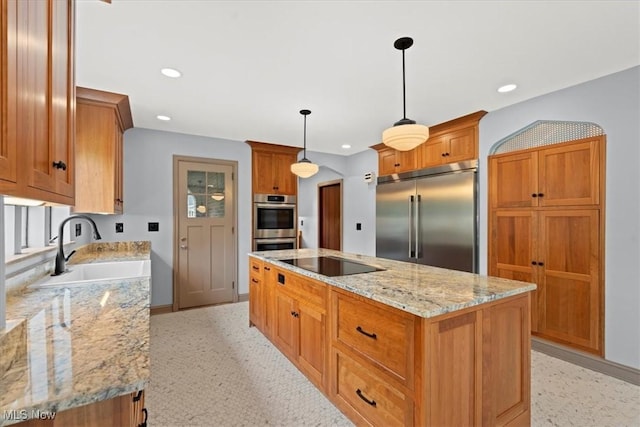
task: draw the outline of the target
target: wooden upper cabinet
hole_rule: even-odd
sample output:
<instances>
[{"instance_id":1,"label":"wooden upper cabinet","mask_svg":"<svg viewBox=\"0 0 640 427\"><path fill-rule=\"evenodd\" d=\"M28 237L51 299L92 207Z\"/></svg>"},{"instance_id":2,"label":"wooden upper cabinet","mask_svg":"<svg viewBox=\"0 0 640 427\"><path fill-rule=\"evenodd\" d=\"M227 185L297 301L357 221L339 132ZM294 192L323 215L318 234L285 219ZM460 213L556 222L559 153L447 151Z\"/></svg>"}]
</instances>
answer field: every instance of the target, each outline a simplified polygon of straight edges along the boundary
<instances>
[{"instance_id":1,"label":"wooden upper cabinet","mask_svg":"<svg viewBox=\"0 0 640 427\"><path fill-rule=\"evenodd\" d=\"M252 146L252 186L254 194L272 194L297 195L297 177L290 170L290 165L297 162L297 155L301 148L251 141L246 141Z\"/></svg>"},{"instance_id":2,"label":"wooden upper cabinet","mask_svg":"<svg viewBox=\"0 0 640 427\"><path fill-rule=\"evenodd\" d=\"M77 87L76 143L76 170L77 180L75 212L122 214L123 208L123 133L133 125L128 96L99 90Z\"/></svg>"},{"instance_id":3,"label":"wooden upper cabinet","mask_svg":"<svg viewBox=\"0 0 640 427\"><path fill-rule=\"evenodd\" d=\"M388 147L382 143L372 146L379 153L379 175L381 176L431 167L468 160L478 159L478 122L485 115L487 111L479 111L474 113L430 127L430 136L428 140L413 150L405 151L398 151Z\"/></svg>"},{"instance_id":4,"label":"wooden upper cabinet","mask_svg":"<svg viewBox=\"0 0 640 427\"><path fill-rule=\"evenodd\" d=\"M400 151L384 146L384 144L378 144L383 147L379 149L379 175L386 175L408 171L416 169L416 149L407 151Z\"/></svg>"},{"instance_id":5,"label":"wooden upper cabinet","mask_svg":"<svg viewBox=\"0 0 640 427\"><path fill-rule=\"evenodd\" d=\"M491 192L490 202L492 208L598 205L600 196L600 160L603 156L604 145L599 138L556 144L552 146L496 155L489 157L489 169Z\"/></svg>"},{"instance_id":6,"label":"wooden upper cabinet","mask_svg":"<svg viewBox=\"0 0 640 427\"><path fill-rule=\"evenodd\" d=\"M477 127L471 126L428 139L426 143L418 147L418 157L417 164L418 168L423 168L435 166L467 160L478 159L478 150Z\"/></svg>"},{"instance_id":7,"label":"wooden upper cabinet","mask_svg":"<svg viewBox=\"0 0 640 427\"><path fill-rule=\"evenodd\" d=\"M16 43L8 44L8 39L15 40L17 27L16 23L17 15L17 2L9 2L2 0L0 4L0 122L0 180L16 183L17 177L17 160L16 127L7 125L16 122L17 103L17 85L16 80L17 76L15 67L8 67L4 64L17 64ZM10 28L13 33L8 33Z\"/></svg>"},{"instance_id":8,"label":"wooden upper cabinet","mask_svg":"<svg viewBox=\"0 0 640 427\"><path fill-rule=\"evenodd\" d=\"M1 114L3 123L0 144L0 193L51 202L72 205L74 200L75 81L74 66L74 16L75 4L74 0L15 1L3 0L1 11L2 31L0 35L2 50L1 74L2 80Z\"/></svg>"}]
</instances>

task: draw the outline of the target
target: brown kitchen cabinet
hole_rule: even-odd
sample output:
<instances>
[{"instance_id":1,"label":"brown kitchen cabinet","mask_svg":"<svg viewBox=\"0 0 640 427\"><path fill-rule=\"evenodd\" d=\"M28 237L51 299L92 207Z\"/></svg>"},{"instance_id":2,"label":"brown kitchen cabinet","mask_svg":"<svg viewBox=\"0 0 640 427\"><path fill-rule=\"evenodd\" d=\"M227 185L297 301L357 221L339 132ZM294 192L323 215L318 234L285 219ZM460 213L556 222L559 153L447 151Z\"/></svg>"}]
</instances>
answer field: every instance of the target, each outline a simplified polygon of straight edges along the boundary
<instances>
[{"instance_id":1,"label":"brown kitchen cabinet","mask_svg":"<svg viewBox=\"0 0 640 427\"><path fill-rule=\"evenodd\" d=\"M320 390L325 388L326 374L326 306L327 302L326 291L326 285L287 271L272 267L275 273L270 276L276 279L274 301L274 310L272 336L273 341L280 349Z\"/></svg>"},{"instance_id":2,"label":"brown kitchen cabinet","mask_svg":"<svg viewBox=\"0 0 640 427\"><path fill-rule=\"evenodd\" d=\"M416 149L407 151L400 151L384 146L384 143L379 145L383 147L378 147L379 165L379 174L380 176L409 171L416 169Z\"/></svg>"},{"instance_id":3,"label":"brown kitchen cabinet","mask_svg":"<svg viewBox=\"0 0 640 427\"><path fill-rule=\"evenodd\" d=\"M437 136L431 137L423 144L417 148L417 169L437 166L444 164L476 159L478 158L478 149L477 126L473 126L450 132Z\"/></svg>"},{"instance_id":4,"label":"brown kitchen cabinet","mask_svg":"<svg viewBox=\"0 0 640 427\"><path fill-rule=\"evenodd\" d=\"M600 164L604 159L604 144L599 137L526 150L495 155L490 157L490 203L492 208L598 205L600 200Z\"/></svg>"},{"instance_id":5,"label":"brown kitchen cabinet","mask_svg":"<svg viewBox=\"0 0 640 427\"><path fill-rule=\"evenodd\" d=\"M478 121L488 112L481 110L440 124L430 126L430 135L427 141L412 150L406 151L398 151L391 148L382 143L372 146L378 153L378 175L382 176L432 167L469 160L474 160L478 158Z\"/></svg>"},{"instance_id":6,"label":"brown kitchen cabinet","mask_svg":"<svg viewBox=\"0 0 640 427\"><path fill-rule=\"evenodd\" d=\"M126 130L133 127L133 123L128 96L89 88L76 87L76 177L77 181L74 211L89 213L122 214L124 207L123 184L123 135Z\"/></svg>"},{"instance_id":7,"label":"brown kitchen cabinet","mask_svg":"<svg viewBox=\"0 0 640 427\"><path fill-rule=\"evenodd\" d=\"M290 172L290 165L297 162L297 155L301 148L251 141L246 142L252 146L252 189L253 194L272 194L297 195L297 176Z\"/></svg>"},{"instance_id":8,"label":"brown kitchen cabinet","mask_svg":"<svg viewBox=\"0 0 640 427\"><path fill-rule=\"evenodd\" d=\"M23 427L61 427L76 426L109 427L117 426L126 427L138 427L147 421L148 416L147 411L144 407L144 391L141 390L137 392L131 393L62 411L56 413L54 420L36 419L32 419L16 424L16 426Z\"/></svg>"},{"instance_id":9,"label":"brown kitchen cabinet","mask_svg":"<svg viewBox=\"0 0 640 427\"><path fill-rule=\"evenodd\" d=\"M256 327L264 333L265 321L265 303L264 299L266 290L264 285L263 264L260 260L250 258L249 297L249 316L250 324Z\"/></svg>"},{"instance_id":10,"label":"brown kitchen cabinet","mask_svg":"<svg viewBox=\"0 0 640 427\"><path fill-rule=\"evenodd\" d=\"M532 298L532 331L536 336L603 356L604 282L603 274L604 256L604 136L490 156L489 161L489 199L491 203L489 225L489 275L532 282L539 285Z\"/></svg>"},{"instance_id":11,"label":"brown kitchen cabinet","mask_svg":"<svg viewBox=\"0 0 640 427\"><path fill-rule=\"evenodd\" d=\"M75 83L74 64L74 22L75 2L71 0L56 1L52 0L28 1L3 0L1 10L2 32L0 37L2 54L1 71L1 112L2 130L0 134L0 194L71 205L74 200Z\"/></svg>"}]
</instances>

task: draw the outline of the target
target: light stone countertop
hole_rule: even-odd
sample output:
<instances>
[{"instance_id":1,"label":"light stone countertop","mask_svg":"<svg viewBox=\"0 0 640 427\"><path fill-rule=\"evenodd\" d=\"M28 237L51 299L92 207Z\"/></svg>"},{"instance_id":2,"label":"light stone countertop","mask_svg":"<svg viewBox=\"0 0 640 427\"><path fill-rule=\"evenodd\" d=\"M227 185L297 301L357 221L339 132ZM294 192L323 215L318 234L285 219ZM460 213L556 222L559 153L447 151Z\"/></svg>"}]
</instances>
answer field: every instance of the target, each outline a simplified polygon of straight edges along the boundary
<instances>
[{"instance_id":1,"label":"light stone countertop","mask_svg":"<svg viewBox=\"0 0 640 427\"><path fill-rule=\"evenodd\" d=\"M250 256L272 263L277 266L354 293L424 318L428 318L469 307L535 290L535 284L404 262L325 249L296 249L288 250L252 252ZM285 259L315 257L324 256L338 257L384 269L380 271L342 276L327 277L280 261Z\"/></svg>"},{"instance_id":2,"label":"light stone countertop","mask_svg":"<svg viewBox=\"0 0 640 427\"><path fill-rule=\"evenodd\" d=\"M7 418L8 413L18 414L22 411L30 416L38 411L57 412L144 389L149 381L149 331L150 277L131 278L69 286L33 287L26 286L7 295L7 319L24 319L1 340L0 367L8 368L0 378L0 426L12 424L20 420ZM79 248L69 264L125 260L150 260L150 242L118 242L114 243L95 243Z\"/></svg>"}]
</instances>

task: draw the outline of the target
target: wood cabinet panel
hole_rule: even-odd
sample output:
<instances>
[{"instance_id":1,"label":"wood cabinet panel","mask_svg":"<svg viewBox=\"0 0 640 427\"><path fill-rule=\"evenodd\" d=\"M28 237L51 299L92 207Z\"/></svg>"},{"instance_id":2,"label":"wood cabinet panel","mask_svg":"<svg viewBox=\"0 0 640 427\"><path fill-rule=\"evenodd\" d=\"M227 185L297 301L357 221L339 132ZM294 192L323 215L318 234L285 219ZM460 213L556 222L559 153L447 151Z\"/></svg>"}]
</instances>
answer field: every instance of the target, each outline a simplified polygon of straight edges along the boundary
<instances>
[{"instance_id":1,"label":"wood cabinet panel","mask_svg":"<svg viewBox=\"0 0 640 427\"><path fill-rule=\"evenodd\" d=\"M16 424L16 426L23 427L83 427L87 426L98 427L111 427L115 426L126 427L139 427L142 423L147 421L146 410L144 407L144 391L124 395L90 404L77 407L62 411L56 413L54 420L49 420L33 419Z\"/></svg>"},{"instance_id":2,"label":"wood cabinet panel","mask_svg":"<svg viewBox=\"0 0 640 427\"><path fill-rule=\"evenodd\" d=\"M413 338L414 322L413 316L404 314L399 311L380 307L338 292L332 292L333 311L335 315L334 340L347 346L394 376L403 383L410 386L413 379Z\"/></svg>"},{"instance_id":3,"label":"wood cabinet panel","mask_svg":"<svg viewBox=\"0 0 640 427\"><path fill-rule=\"evenodd\" d=\"M507 153L490 157L490 203L492 208L573 206L599 205L601 163L604 159L604 143L596 139L552 145L547 148L530 149L523 152Z\"/></svg>"},{"instance_id":4,"label":"wood cabinet panel","mask_svg":"<svg viewBox=\"0 0 640 427\"><path fill-rule=\"evenodd\" d=\"M295 334L297 330L296 318L294 317L295 309L294 299L286 293L276 291L274 299L275 303L274 324L274 329L273 338L275 343L281 350L286 355L291 358L295 358L296 352L296 347L297 343Z\"/></svg>"},{"instance_id":5,"label":"wood cabinet panel","mask_svg":"<svg viewBox=\"0 0 640 427\"><path fill-rule=\"evenodd\" d=\"M249 292L249 316L250 324L252 324L264 333L264 312L265 302L263 301L265 292L262 270L262 262L251 258L250 263Z\"/></svg>"},{"instance_id":6,"label":"wood cabinet panel","mask_svg":"<svg viewBox=\"0 0 640 427\"><path fill-rule=\"evenodd\" d=\"M379 175L386 175L414 170L416 167L416 158L417 150L399 151L387 147L379 150Z\"/></svg>"},{"instance_id":7,"label":"wood cabinet panel","mask_svg":"<svg viewBox=\"0 0 640 427\"><path fill-rule=\"evenodd\" d=\"M290 172L290 165L297 162L297 154L301 149L297 147L284 146L253 141L246 141L252 146L252 190L253 194L272 194L297 195L297 176Z\"/></svg>"},{"instance_id":8,"label":"wood cabinet panel","mask_svg":"<svg viewBox=\"0 0 640 427\"><path fill-rule=\"evenodd\" d=\"M600 171L599 163L600 153L598 140L590 140L585 142L569 144L541 150L539 154L539 189L538 200L539 206L596 205L599 203Z\"/></svg>"},{"instance_id":9,"label":"wood cabinet panel","mask_svg":"<svg viewBox=\"0 0 640 427\"><path fill-rule=\"evenodd\" d=\"M483 343L484 351L483 358L491 367L490 375L484 375L484 393L491 397L485 400L483 414L483 425L505 425L515 420L525 418L528 424L530 408L530 358L529 311L530 299L525 296L494 305L483 314Z\"/></svg>"},{"instance_id":10,"label":"wood cabinet panel","mask_svg":"<svg viewBox=\"0 0 640 427\"><path fill-rule=\"evenodd\" d=\"M539 213L540 240L539 263L540 287L538 292L539 316L539 333L560 339L568 343L600 351L601 307L602 292L599 285L600 246L599 225L599 210L578 210L546 211Z\"/></svg>"},{"instance_id":11,"label":"wood cabinet panel","mask_svg":"<svg viewBox=\"0 0 640 427\"><path fill-rule=\"evenodd\" d=\"M453 131L431 138L424 144L418 148L418 152L417 169L468 160L477 159L478 155L477 127L474 126Z\"/></svg>"},{"instance_id":12,"label":"wood cabinet panel","mask_svg":"<svg viewBox=\"0 0 640 427\"><path fill-rule=\"evenodd\" d=\"M76 167L77 180L75 212L114 214L122 214L124 207L123 184L123 135L126 130L133 127L133 123L128 96L89 88L77 87L76 137Z\"/></svg>"},{"instance_id":13,"label":"wood cabinet panel","mask_svg":"<svg viewBox=\"0 0 640 427\"><path fill-rule=\"evenodd\" d=\"M297 350L297 360L301 369L313 383L321 389L324 389L324 381L326 369L326 351L327 347L326 342L326 317L324 312L316 309L312 306L304 304L300 300L296 308L299 329L298 333L299 343Z\"/></svg>"},{"instance_id":14,"label":"wood cabinet panel","mask_svg":"<svg viewBox=\"0 0 640 427\"><path fill-rule=\"evenodd\" d=\"M604 251L604 201L605 137L601 136L493 156L489 157L490 220L489 273L501 277L534 282L538 285L532 304L532 331L538 336L599 355L603 354L603 330L604 284L603 273ZM516 207L516 209L502 209L502 207ZM526 266L527 256L531 265Z\"/></svg>"},{"instance_id":15,"label":"wood cabinet panel","mask_svg":"<svg viewBox=\"0 0 640 427\"><path fill-rule=\"evenodd\" d=\"M537 198L531 197L538 192L537 166L538 156L533 152L526 152L517 154L491 157L489 163L490 204L492 208L502 208L531 207L537 205Z\"/></svg>"},{"instance_id":16,"label":"wood cabinet panel","mask_svg":"<svg viewBox=\"0 0 640 427\"><path fill-rule=\"evenodd\" d=\"M74 58L74 18L75 4L73 0L19 1L3 0L1 10L2 32L0 36L2 48L1 74L2 78L2 126L0 145L0 193L63 204L73 204L74 194L75 89Z\"/></svg>"},{"instance_id":17,"label":"wood cabinet panel","mask_svg":"<svg viewBox=\"0 0 640 427\"><path fill-rule=\"evenodd\" d=\"M335 360L335 382L336 386L335 393L337 404L350 414L352 418L359 420L358 424L367 424L382 426L408 426L413 425L413 403L411 397L407 395L384 379L377 376L375 372L339 351L333 349L332 356Z\"/></svg>"},{"instance_id":18,"label":"wood cabinet panel","mask_svg":"<svg viewBox=\"0 0 640 427\"><path fill-rule=\"evenodd\" d=\"M478 312L469 312L437 322L430 323L427 327L428 338L426 341L427 363L429 375L425 379L428 387L426 415L428 424L435 426L447 426L480 425L482 417L482 358L476 356L482 353L482 318Z\"/></svg>"}]
</instances>

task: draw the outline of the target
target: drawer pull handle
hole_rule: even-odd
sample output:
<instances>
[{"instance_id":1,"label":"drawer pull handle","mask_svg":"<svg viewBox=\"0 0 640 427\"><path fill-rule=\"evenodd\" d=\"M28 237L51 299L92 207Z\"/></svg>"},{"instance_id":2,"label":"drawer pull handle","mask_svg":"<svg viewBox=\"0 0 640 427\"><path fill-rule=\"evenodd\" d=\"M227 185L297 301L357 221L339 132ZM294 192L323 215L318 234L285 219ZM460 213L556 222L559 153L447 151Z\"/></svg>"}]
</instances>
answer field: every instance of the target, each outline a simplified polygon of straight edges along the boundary
<instances>
[{"instance_id":1,"label":"drawer pull handle","mask_svg":"<svg viewBox=\"0 0 640 427\"><path fill-rule=\"evenodd\" d=\"M363 330L362 327L358 326L357 326L356 330L360 333L368 337L373 339L377 339L377 335L374 333L369 333Z\"/></svg>"},{"instance_id":2,"label":"drawer pull handle","mask_svg":"<svg viewBox=\"0 0 640 427\"><path fill-rule=\"evenodd\" d=\"M368 404L374 407L378 406L377 405L375 400L370 400L365 397L360 389L358 389L357 388L356 393L358 396L359 397Z\"/></svg>"},{"instance_id":3,"label":"drawer pull handle","mask_svg":"<svg viewBox=\"0 0 640 427\"><path fill-rule=\"evenodd\" d=\"M254 278L251 279L253 283L258 283L259 281Z\"/></svg>"},{"instance_id":4,"label":"drawer pull handle","mask_svg":"<svg viewBox=\"0 0 640 427\"><path fill-rule=\"evenodd\" d=\"M259 271L259 268L258 267L254 265L253 267L252 265L252 269L255 271Z\"/></svg>"},{"instance_id":5,"label":"drawer pull handle","mask_svg":"<svg viewBox=\"0 0 640 427\"><path fill-rule=\"evenodd\" d=\"M264 270L268 271L272 270L268 267L264 267Z\"/></svg>"}]
</instances>

